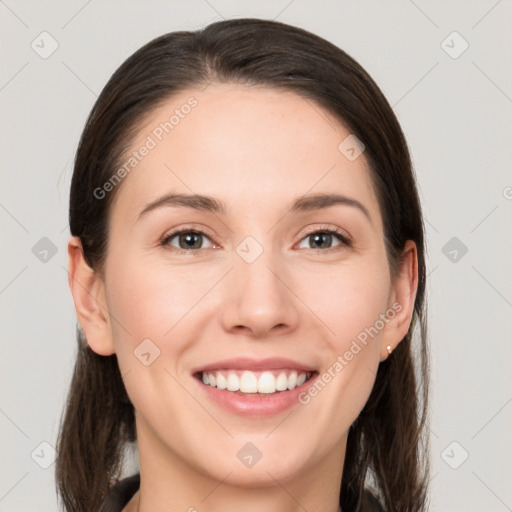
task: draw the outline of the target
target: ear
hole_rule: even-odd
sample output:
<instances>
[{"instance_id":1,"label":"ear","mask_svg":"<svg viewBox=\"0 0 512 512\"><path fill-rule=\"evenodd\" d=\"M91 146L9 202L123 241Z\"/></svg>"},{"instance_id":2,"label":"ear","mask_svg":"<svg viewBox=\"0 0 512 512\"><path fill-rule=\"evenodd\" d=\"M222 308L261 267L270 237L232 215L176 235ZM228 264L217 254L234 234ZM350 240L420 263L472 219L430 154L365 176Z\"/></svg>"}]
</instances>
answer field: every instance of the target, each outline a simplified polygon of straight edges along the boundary
<instances>
[{"instance_id":1,"label":"ear","mask_svg":"<svg viewBox=\"0 0 512 512\"><path fill-rule=\"evenodd\" d=\"M408 240L405 245L400 263L391 289L388 314L386 315L389 319L383 332L382 340L380 350L380 361L385 360L389 355L387 347L389 346L393 351L407 333L409 329L414 311L414 306L418 284L418 264L416 244L412 240Z\"/></svg>"},{"instance_id":2,"label":"ear","mask_svg":"<svg viewBox=\"0 0 512 512\"><path fill-rule=\"evenodd\" d=\"M75 306L78 321L84 333L88 344L92 350L100 355L111 355L115 352L107 305L105 297L105 290L103 281L100 275L88 266L84 256L81 242L78 237L72 237L68 244L68 280Z\"/></svg>"}]
</instances>

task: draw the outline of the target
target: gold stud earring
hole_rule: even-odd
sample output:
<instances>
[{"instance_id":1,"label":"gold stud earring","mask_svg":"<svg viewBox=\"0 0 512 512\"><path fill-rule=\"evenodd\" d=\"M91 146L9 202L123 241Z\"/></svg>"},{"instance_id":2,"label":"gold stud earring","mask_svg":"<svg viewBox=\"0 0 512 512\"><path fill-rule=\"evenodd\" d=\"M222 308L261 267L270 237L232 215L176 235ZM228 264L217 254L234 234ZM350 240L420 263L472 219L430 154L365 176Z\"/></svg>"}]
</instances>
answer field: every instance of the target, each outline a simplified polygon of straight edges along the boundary
<instances>
[{"instance_id":1,"label":"gold stud earring","mask_svg":"<svg viewBox=\"0 0 512 512\"><path fill-rule=\"evenodd\" d=\"M388 356L392 354L393 350L392 347L388 345L387 348L386 346L388 352Z\"/></svg>"}]
</instances>

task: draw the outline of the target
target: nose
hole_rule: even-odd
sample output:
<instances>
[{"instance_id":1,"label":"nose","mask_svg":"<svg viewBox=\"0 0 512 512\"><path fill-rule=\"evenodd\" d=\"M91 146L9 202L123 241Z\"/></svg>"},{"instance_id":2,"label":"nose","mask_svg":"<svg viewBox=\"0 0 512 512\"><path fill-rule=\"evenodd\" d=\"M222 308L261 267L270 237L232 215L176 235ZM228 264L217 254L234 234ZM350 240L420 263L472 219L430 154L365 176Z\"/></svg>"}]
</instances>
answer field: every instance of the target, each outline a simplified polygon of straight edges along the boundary
<instances>
[{"instance_id":1,"label":"nose","mask_svg":"<svg viewBox=\"0 0 512 512\"><path fill-rule=\"evenodd\" d=\"M249 263L235 255L234 267L224 283L224 299L222 303L221 320L225 330L232 333L242 333L254 338L261 338L293 331L297 326L299 318L298 300L290 286L291 276L287 276L283 269L283 263L270 258L261 256L256 261Z\"/></svg>"}]
</instances>

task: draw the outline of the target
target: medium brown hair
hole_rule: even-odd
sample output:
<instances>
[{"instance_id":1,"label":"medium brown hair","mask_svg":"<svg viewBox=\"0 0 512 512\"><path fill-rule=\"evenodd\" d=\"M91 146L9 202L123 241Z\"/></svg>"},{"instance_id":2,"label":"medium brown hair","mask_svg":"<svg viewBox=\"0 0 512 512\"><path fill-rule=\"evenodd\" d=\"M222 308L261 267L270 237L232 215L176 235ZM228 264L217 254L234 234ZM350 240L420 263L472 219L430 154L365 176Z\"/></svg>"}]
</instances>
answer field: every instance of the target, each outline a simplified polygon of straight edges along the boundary
<instances>
[{"instance_id":1,"label":"medium brown hair","mask_svg":"<svg viewBox=\"0 0 512 512\"><path fill-rule=\"evenodd\" d=\"M370 486L387 511L425 511L427 498L428 450L426 431L428 383L428 365L425 308L425 257L423 220L409 152L402 130L389 104L376 84L357 62L333 44L305 30L277 22L255 19L235 19L214 23L200 30L173 32L154 39L130 56L111 77L98 98L87 120L76 155L70 195L69 220L71 234L80 238L87 263L97 272L102 273L107 248L109 211L120 186L115 187L104 199L98 199L93 192L111 178L137 133L141 121L159 105L177 93L194 88L203 88L212 81L266 86L293 92L323 107L362 141L382 216L388 261L394 276L407 239L416 242L418 258L418 285L411 328L390 357L379 365L376 381L368 401L349 431L342 480L340 501L345 511L360 510L365 486ZM69 394L58 437L56 471L57 492L68 512L88 512L97 509L119 477L126 443L136 441L134 410L126 392L115 355L101 356L91 350L79 328L77 356Z\"/></svg>"}]
</instances>

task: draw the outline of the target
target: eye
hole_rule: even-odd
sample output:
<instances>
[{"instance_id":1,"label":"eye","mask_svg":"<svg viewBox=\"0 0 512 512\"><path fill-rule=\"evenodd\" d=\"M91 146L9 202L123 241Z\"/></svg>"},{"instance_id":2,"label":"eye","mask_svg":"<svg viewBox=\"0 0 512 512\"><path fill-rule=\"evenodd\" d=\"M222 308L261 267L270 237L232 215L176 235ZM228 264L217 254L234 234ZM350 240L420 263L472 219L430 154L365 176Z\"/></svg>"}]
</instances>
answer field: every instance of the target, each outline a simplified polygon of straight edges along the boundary
<instances>
[{"instance_id":1,"label":"eye","mask_svg":"<svg viewBox=\"0 0 512 512\"><path fill-rule=\"evenodd\" d=\"M322 230L311 232L299 242L299 248L318 249L322 250L334 248L340 246L350 246L350 241L346 235L339 231L331 229L322 229Z\"/></svg>"},{"instance_id":2,"label":"eye","mask_svg":"<svg viewBox=\"0 0 512 512\"><path fill-rule=\"evenodd\" d=\"M187 228L175 231L165 236L161 243L164 246L173 248L173 250L195 252L208 248L217 248L218 246L203 232L196 230ZM327 250L342 246L351 246L350 240L343 232L333 229L321 229L310 233L303 238L299 243L298 248L302 248L317 250Z\"/></svg>"},{"instance_id":3,"label":"eye","mask_svg":"<svg viewBox=\"0 0 512 512\"><path fill-rule=\"evenodd\" d=\"M188 229L185 229L176 231L166 236L162 241L162 245L171 246L177 249L190 251L204 249L210 247L215 247L211 239L202 232ZM207 240L209 245L204 245Z\"/></svg>"}]
</instances>

